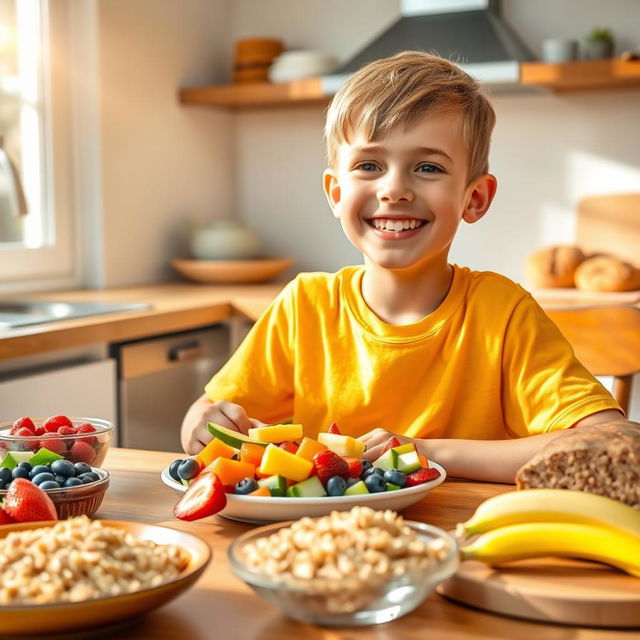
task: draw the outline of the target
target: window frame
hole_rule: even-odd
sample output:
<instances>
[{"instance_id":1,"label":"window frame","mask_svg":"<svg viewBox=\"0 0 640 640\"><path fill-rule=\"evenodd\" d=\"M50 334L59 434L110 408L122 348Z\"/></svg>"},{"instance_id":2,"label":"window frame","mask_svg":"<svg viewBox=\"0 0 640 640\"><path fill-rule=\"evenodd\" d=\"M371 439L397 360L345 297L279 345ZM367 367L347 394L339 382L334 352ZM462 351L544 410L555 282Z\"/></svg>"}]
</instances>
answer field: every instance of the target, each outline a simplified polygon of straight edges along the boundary
<instances>
[{"instance_id":1,"label":"window frame","mask_svg":"<svg viewBox=\"0 0 640 640\"><path fill-rule=\"evenodd\" d=\"M33 161L24 160L20 169L28 198L39 189L33 186L33 181L39 179L41 192L41 205L46 212L43 222L44 246L32 248L21 245L0 248L0 293L29 291L71 287L80 284L83 256L80 248L79 201L75 193L79 188L72 178L75 169L84 160L75 153L79 134L87 133L73 123L77 118L83 123L81 95L74 80L81 65L88 65L84 49L89 45L95 53L96 40L90 42L83 34L84 27L91 26L96 10L94 1L76 3L72 0L19 0L19 11L33 10L39 13L38 38L41 64L39 82L38 120L40 129L40 163L36 170ZM23 159L29 158L29 152L23 150ZM89 61L95 62L95 56L88 55ZM34 175L37 169L41 172L39 177Z\"/></svg>"}]
</instances>

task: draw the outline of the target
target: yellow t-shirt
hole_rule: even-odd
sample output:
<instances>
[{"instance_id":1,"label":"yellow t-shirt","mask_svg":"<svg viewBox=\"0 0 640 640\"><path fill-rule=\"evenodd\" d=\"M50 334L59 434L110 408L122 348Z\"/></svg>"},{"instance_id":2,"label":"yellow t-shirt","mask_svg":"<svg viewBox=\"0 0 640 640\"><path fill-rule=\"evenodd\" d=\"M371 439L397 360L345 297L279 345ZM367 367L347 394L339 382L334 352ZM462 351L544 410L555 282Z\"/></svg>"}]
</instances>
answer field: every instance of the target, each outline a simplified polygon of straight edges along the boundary
<instances>
[{"instance_id":1,"label":"yellow t-shirt","mask_svg":"<svg viewBox=\"0 0 640 640\"><path fill-rule=\"evenodd\" d=\"M225 399L243 405L249 416L273 425L290 419L304 426L305 434L312 437L335 421L343 434L358 436L378 426L409 437L438 438L505 439L567 428L593 412L620 407L599 382L576 360L572 348L527 291L505 277L491 272L475 272L455 265L451 288L439 308L418 322L404 326L387 325L368 308L361 294L362 266L347 267L334 274L302 273L283 289L223 368L209 382L204 390L212 401Z\"/></svg>"}]
</instances>

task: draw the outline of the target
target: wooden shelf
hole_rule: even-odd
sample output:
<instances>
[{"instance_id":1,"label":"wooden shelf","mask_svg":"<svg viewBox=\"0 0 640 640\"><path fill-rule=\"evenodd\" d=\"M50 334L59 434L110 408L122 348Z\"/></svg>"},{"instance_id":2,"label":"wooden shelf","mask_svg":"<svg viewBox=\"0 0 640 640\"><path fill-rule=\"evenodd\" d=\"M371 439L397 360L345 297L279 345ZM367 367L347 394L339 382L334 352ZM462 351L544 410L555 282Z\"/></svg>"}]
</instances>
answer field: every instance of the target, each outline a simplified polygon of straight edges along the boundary
<instances>
[{"instance_id":1,"label":"wooden shelf","mask_svg":"<svg viewBox=\"0 0 640 640\"><path fill-rule=\"evenodd\" d=\"M182 104L218 107L229 109L248 109L315 104L327 104L332 96L323 93L321 78L308 78L284 84L258 83L234 84L180 89L179 98ZM628 61L617 58L603 60L583 61L561 64L539 63L521 63L520 68L520 85L542 87L555 92L562 92L627 88L640 88L640 60Z\"/></svg>"},{"instance_id":2,"label":"wooden shelf","mask_svg":"<svg viewBox=\"0 0 640 640\"><path fill-rule=\"evenodd\" d=\"M182 89L179 93L180 102L184 104L208 106L235 109L301 105L310 104L327 104L332 97L323 93L320 78L314 77L294 81L286 84L256 83L243 83Z\"/></svg>"},{"instance_id":3,"label":"wooden shelf","mask_svg":"<svg viewBox=\"0 0 640 640\"><path fill-rule=\"evenodd\" d=\"M520 68L520 85L540 86L556 92L616 89L621 88L640 87L640 60L629 61L618 58L575 62L561 64L539 63L521 63Z\"/></svg>"}]
</instances>

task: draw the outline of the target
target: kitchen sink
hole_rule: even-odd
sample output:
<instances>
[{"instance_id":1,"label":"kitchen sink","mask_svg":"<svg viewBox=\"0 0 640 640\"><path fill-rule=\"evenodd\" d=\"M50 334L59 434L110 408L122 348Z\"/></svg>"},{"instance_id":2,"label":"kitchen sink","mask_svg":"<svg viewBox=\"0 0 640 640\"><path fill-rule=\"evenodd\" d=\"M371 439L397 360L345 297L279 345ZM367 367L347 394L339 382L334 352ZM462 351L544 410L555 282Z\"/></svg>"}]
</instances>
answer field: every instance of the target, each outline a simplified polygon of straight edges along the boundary
<instances>
[{"instance_id":1,"label":"kitchen sink","mask_svg":"<svg viewBox=\"0 0 640 640\"><path fill-rule=\"evenodd\" d=\"M150 309L151 305L144 303L96 302L31 301L0 301L0 329L9 329L61 320L100 315L111 313Z\"/></svg>"}]
</instances>

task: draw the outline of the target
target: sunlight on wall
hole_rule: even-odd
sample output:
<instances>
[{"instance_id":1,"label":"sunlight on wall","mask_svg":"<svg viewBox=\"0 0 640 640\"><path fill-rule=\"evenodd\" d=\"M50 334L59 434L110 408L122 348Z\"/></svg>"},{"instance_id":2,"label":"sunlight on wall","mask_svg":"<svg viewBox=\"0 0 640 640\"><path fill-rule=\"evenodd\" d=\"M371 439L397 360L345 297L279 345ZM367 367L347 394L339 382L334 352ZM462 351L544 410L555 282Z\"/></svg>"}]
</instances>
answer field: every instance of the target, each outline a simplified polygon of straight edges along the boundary
<instances>
[{"instance_id":1,"label":"sunlight on wall","mask_svg":"<svg viewBox=\"0 0 640 640\"><path fill-rule=\"evenodd\" d=\"M635 192L640 191L640 158L637 166L631 166L600 156L583 152L572 152L569 157L566 175L567 181L568 195L572 201L576 201L585 196Z\"/></svg>"}]
</instances>

